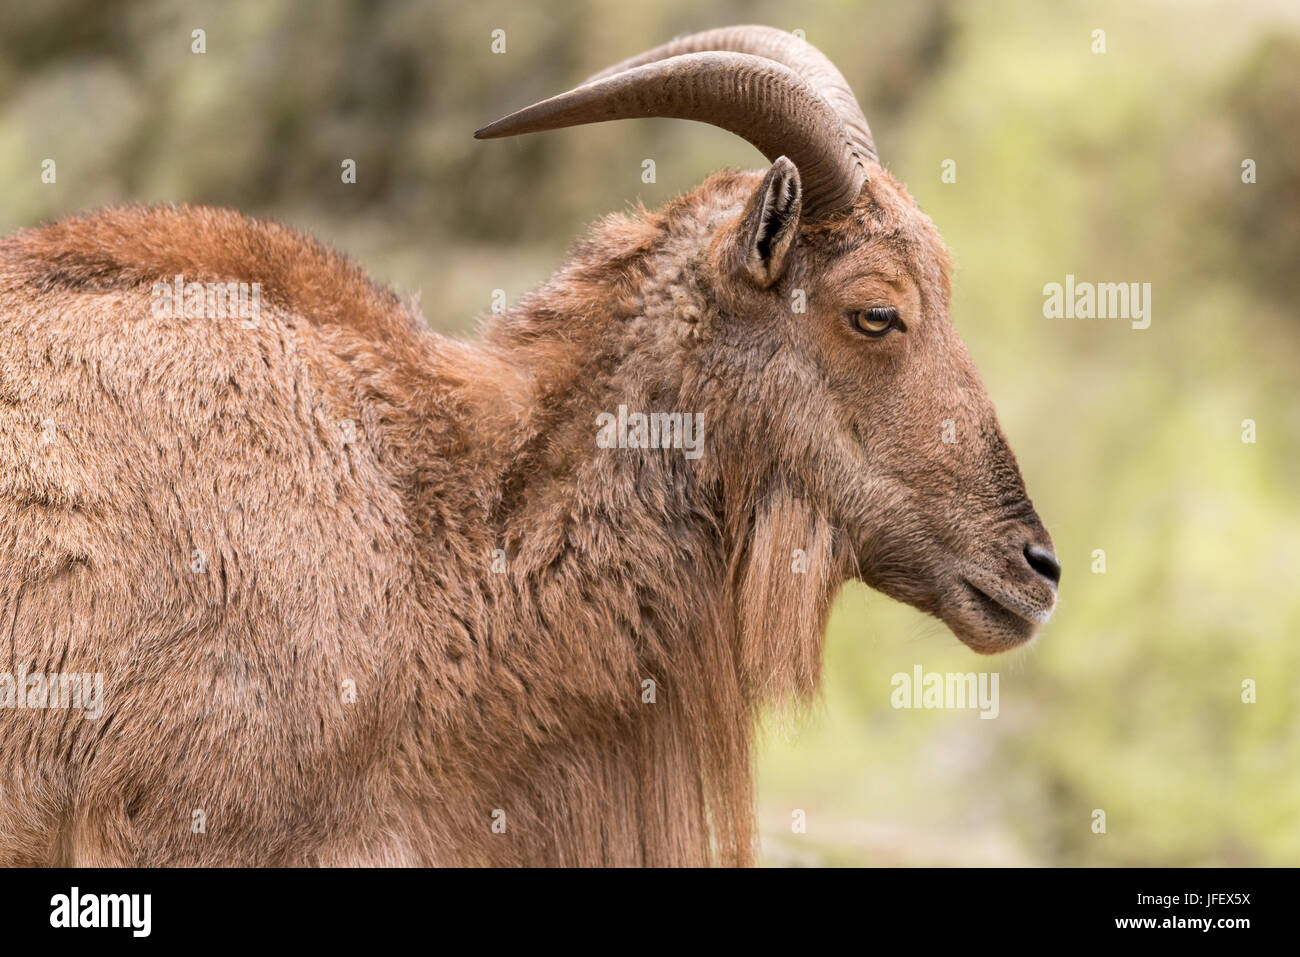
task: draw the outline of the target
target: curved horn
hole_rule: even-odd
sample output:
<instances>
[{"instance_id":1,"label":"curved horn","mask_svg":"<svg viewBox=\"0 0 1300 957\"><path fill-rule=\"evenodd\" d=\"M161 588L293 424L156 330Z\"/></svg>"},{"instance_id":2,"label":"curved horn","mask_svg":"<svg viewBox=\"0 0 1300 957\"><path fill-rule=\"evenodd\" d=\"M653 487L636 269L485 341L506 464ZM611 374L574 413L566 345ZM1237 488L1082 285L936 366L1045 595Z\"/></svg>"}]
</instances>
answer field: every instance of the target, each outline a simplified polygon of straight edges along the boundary
<instances>
[{"instance_id":1,"label":"curved horn","mask_svg":"<svg viewBox=\"0 0 1300 957\"><path fill-rule=\"evenodd\" d=\"M475 138L494 138L625 118L670 117L707 122L743 137L772 161L784 154L796 164L803 184L805 216L812 220L852 206L866 178L865 165L849 146L844 125L826 98L794 70L770 58L746 53L722 52L694 52L642 64L592 81L503 118L475 132Z\"/></svg>"},{"instance_id":2,"label":"curved horn","mask_svg":"<svg viewBox=\"0 0 1300 957\"><path fill-rule=\"evenodd\" d=\"M879 165L873 138L865 117L846 79L830 60L814 46L788 32L762 25L746 25L711 30L685 36L621 62L589 77L584 83L590 83L640 65L692 52L721 51L744 53L766 57L789 67L801 76L828 101L844 125L850 148L861 162L865 176L869 164Z\"/></svg>"}]
</instances>

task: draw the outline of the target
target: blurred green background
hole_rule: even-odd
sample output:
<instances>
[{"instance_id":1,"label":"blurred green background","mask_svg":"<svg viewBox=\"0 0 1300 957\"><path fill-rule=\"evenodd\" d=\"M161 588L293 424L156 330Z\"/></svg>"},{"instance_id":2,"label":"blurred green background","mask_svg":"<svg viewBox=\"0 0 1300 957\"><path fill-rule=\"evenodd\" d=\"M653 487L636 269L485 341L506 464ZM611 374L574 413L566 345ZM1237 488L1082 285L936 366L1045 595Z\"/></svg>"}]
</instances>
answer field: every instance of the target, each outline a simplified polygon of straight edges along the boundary
<instances>
[{"instance_id":1,"label":"blurred green background","mask_svg":"<svg viewBox=\"0 0 1300 957\"><path fill-rule=\"evenodd\" d=\"M936 222L957 259L954 317L981 370L1065 569L1058 615L1034 647L995 660L973 656L935 621L857 586L847 587L832 619L824 694L802 714L772 715L763 732L758 778L765 861L774 864L1300 865L1300 408L1300 8L1289 2L825 2L498 3L344 2L4 2L0 6L0 228L5 231L123 200L221 203L313 230L421 305L437 329L467 333L498 287L513 299L546 277L587 222L638 199L655 206L723 166L760 167L763 158L739 139L700 124L648 119L482 144L469 134L490 119L567 88L591 72L684 32L747 21L802 31L840 66L860 98L884 160ZM1042 286L1070 274L1087 281L1152 283L1152 326L1138 332L1125 321L1044 319ZM893 709L890 678L919 664L928 672L998 671L1001 715ZM357 183L341 183L342 160L356 160ZM57 182L41 183L41 162L56 160ZM1243 160L1255 160L1257 183L1242 183ZM645 158L655 159L657 183L641 181ZM1106 834L1093 833L1093 809L1106 811ZM206 53L192 53L193 30L205 30ZM1257 703L1242 703L1244 680L1256 682ZM1242 442L1244 419L1254 420L1258 441ZM491 52L495 29L505 30L506 52ZM955 161L956 182L942 182L944 160ZM1093 572L1096 549L1105 550L1106 573Z\"/></svg>"}]
</instances>

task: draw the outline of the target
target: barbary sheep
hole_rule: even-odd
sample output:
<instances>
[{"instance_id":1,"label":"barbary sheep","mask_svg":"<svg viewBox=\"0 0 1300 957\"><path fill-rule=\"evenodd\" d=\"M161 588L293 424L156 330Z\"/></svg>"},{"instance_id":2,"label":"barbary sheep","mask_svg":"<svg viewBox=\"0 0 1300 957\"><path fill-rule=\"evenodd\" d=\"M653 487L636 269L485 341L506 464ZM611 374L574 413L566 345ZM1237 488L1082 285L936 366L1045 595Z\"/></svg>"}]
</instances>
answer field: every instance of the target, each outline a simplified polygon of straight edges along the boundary
<instances>
[{"instance_id":1,"label":"barbary sheep","mask_svg":"<svg viewBox=\"0 0 1300 957\"><path fill-rule=\"evenodd\" d=\"M12 865L693 865L754 860L750 731L762 704L808 695L818 682L827 612L841 584L853 578L938 617L974 651L992 653L1027 642L1053 610L1059 567L976 371L949 318L948 254L931 222L877 160L868 125L841 74L807 42L765 27L701 32L658 48L478 131L483 139L626 117L664 116L706 121L747 138L773 162L765 172L721 172L658 210L611 216L596 225L546 284L487 323L478 343L445 338L358 267L304 234L228 210L187 206L109 209L0 240L0 668L0 862Z\"/></svg>"}]
</instances>

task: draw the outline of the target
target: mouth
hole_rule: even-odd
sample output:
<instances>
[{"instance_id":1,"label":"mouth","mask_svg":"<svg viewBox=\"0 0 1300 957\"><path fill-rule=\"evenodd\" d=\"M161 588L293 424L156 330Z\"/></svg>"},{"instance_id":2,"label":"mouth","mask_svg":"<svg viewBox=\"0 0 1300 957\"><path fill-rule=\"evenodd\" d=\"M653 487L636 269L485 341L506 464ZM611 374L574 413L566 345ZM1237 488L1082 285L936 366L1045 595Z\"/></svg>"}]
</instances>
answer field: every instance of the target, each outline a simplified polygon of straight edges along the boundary
<instances>
[{"instance_id":1,"label":"mouth","mask_svg":"<svg viewBox=\"0 0 1300 957\"><path fill-rule=\"evenodd\" d=\"M1009 614L1034 625L1041 625L1047 623L1051 616L1055 605L1055 598L1048 604L1035 603L1003 588L982 586L967 578L963 578L962 582L974 597L977 603L992 615L997 616Z\"/></svg>"},{"instance_id":2,"label":"mouth","mask_svg":"<svg viewBox=\"0 0 1300 957\"><path fill-rule=\"evenodd\" d=\"M1040 626L1049 620L1055 606L1055 593L1038 594L1039 589L1033 589L1030 595L1020 588L981 575L960 577L957 593L941 617L959 639L978 654L994 654L1027 644L1037 635Z\"/></svg>"},{"instance_id":3,"label":"mouth","mask_svg":"<svg viewBox=\"0 0 1300 957\"><path fill-rule=\"evenodd\" d=\"M992 655L1030 644L1052 616L1057 602L1059 571L1053 556L1051 568L1040 558L1040 568L1031 563L1027 548L1021 565L996 553L971 561L954 557L947 566L952 571L940 570L932 576L901 573L899 566L889 567L874 554L863 549L868 560L859 557L858 578L873 588L942 620L958 640L976 653ZM1050 557L1050 545L1043 549Z\"/></svg>"}]
</instances>

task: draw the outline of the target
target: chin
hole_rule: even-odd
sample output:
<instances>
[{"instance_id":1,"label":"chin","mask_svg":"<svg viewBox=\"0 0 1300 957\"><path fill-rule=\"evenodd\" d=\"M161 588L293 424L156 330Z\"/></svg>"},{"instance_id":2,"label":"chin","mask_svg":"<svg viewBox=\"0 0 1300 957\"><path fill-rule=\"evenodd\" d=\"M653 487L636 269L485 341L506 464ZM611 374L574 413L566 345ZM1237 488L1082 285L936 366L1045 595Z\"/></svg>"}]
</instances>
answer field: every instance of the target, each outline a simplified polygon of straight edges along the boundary
<instances>
[{"instance_id":1,"label":"chin","mask_svg":"<svg viewBox=\"0 0 1300 957\"><path fill-rule=\"evenodd\" d=\"M1041 631L1036 624L1022 622L1021 626L1013 628L991 627L985 624L970 625L964 622L960 623L944 618L945 623L959 640L974 652L984 655L994 655L1015 649L1029 647L1035 642Z\"/></svg>"},{"instance_id":2,"label":"chin","mask_svg":"<svg viewBox=\"0 0 1300 957\"><path fill-rule=\"evenodd\" d=\"M967 580L963 580L938 615L961 642L979 654L991 655L1030 645L1035 641L1043 625L1051 618L1055 603L1053 595L1050 601L1027 602L1019 594L1012 598L982 584L978 586Z\"/></svg>"}]
</instances>

